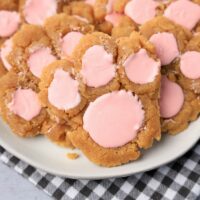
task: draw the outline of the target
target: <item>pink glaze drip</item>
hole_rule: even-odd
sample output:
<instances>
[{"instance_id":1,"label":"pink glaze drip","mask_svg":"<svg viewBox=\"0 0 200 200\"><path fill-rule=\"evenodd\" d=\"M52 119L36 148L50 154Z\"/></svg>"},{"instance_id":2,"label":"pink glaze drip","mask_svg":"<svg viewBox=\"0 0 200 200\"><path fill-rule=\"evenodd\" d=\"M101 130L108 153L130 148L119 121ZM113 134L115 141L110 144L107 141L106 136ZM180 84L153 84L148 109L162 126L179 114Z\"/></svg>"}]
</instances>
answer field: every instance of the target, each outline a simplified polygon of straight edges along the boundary
<instances>
[{"instance_id":1,"label":"pink glaze drip","mask_svg":"<svg viewBox=\"0 0 200 200\"><path fill-rule=\"evenodd\" d=\"M11 11L13 12L9 11L1 10L0 13L0 37L9 37L17 31L19 27L20 23L20 16L17 12Z\"/></svg>"},{"instance_id":2,"label":"pink glaze drip","mask_svg":"<svg viewBox=\"0 0 200 200\"><path fill-rule=\"evenodd\" d=\"M29 24L42 25L43 25L44 21L49 17L55 15L57 12L57 1L55 0L27 0L25 4L23 12L24 14L25 19Z\"/></svg>"},{"instance_id":3,"label":"pink glaze drip","mask_svg":"<svg viewBox=\"0 0 200 200\"><path fill-rule=\"evenodd\" d=\"M130 0L125 7L125 11L124 9L125 14L131 18L134 21L139 24L143 24L148 21L155 17L156 13L156 7L158 6L158 2L157 2L153 0Z\"/></svg>"},{"instance_id":4,"label":"pink glaze drip","mask_svg":"<svg viewBox=\"0 0 200 200\"><path fill-rule=\"evenodd\" d=\"M161 94L160 101L160 109L161 117L166 118L170 118L178 114L182 107L184 102L184 94L182 88L176 83L171 81L165 76L162 77L161 88Z\"/></svg>"},{"instance_id":5,"label":"pink glaze drip","mask_svg":"<svg viewBox=\"0 0 200 200\"><path fill-rule=\"evenodd\" d=\"M61 50L64 58L65 57L71 57L72 54L75 48L79 43L81 39L83 36L83 34L79 32L70 32L66 34L61 40Z\"/></svg>"},{"instance_id":6,"label":"pink glaze drip","mask_svg":"<svg viewBox=\"0 0 200 200\"><path fill-rule=\"evenodd\" d=\"M51 49L46 47L42 47L44 48L40 48L32 53L29 58L27 62L28 66L29 66L30 70L33 74L34 75L39 78L41 77L42 72L44 68L56 60L56 57L52 55Z\"/></svg>"},{"instance_id":7,"label":"pink glaze drip","mask_svg":"<svg viewBox=\"0 0 200 200\"><path fill-rule=\"evenodd\" d=\"M124 90L120 90L122 91L118 91L106 94L96 99L94 102L90 103L83 117L84 128L89 134L94 141L99 145L105 148L113 148L120 147L130 142L136 138L137 134L143 123L145 114L143 108L142 104L137 96L133 96L131 92L127 92Z\"/></svg>"},{"instance_id":8,"label":"pink glaze drip","mask_svg":"<svg viewBox=\"0 0 200 200\"><path fill-rule=\"evenodd\" d=\"M10 111L27 121L31 121L34 117L38 116L41 110L41 107L37 93L36 93L31 89L18 89L14 92L13 97L11 103L8 104L8 109L9 107Z\"/></svg>"},{"instance_id":9,"label":"pink glaze drip","mask_svg":"<svg viewBox=\"0 0 200 200\"><path fill-rule=\"evenodd\" d=\"M196 79L200 78L200 52L193 51L189 51L180 56L180 69L184 76L185 76L190 79Z\"/></svg>"},{"instance_id":10,"label":"pink glaze drip","mask_svg":"<svg viewBox=\"0 0 200 200\"><path fill-rule=\"evenodd\" d=\"M81 74L85 83L90 87L94 87L97 88L105 85L109 83L115 76L116 70L116 66L113 62L113 55L109 53L105 50L103 46L97 45L93 45L95 46L90 47L85 53L82 59L82 67Z\"/></svg>"},{"instance_id":11,"label":"pink glaze drip","mask_svg":"<svg viewBox=\"0 0 200 200\"><path fill-rule=\"evenodd\" d=\"M105 18L106 21L112 23L113 26L118 26L121 19L123 15L122 14L114 13L110 13L112 14L107 14Z\"/></svg>"},{"instance_id":12,"label":"pink glaze drip","mask_svg":"<svg viewBox=\"0 0 200 200\"><path fill-rule=\"evenodd\" d=\"M150 39L150 43L151 41L154 45L156 49L157 55L160 58L162 66L163 65L167 65L171 63L175 58L179 56L179 52L177 43L176 39L172 33L164 32L162 33L157 33L153 35Z\"/></svg>"},{"instance_id":13,"label":"pink glaze drip","mask_svg":"<svg viewBox=\"0 0 200 200\"><path fill-rule=\"evenodd\" d=\"M69 72L67 72L62 69L57 69L54 75L54 78L50 85L50 86L48 89L48 99L51 104L57 108L61 110L68 110L74 108L80 103L81 99L79 92L79 86L78 81L74 80L70 75Z\"/></svg>"},{"instance_id":14,"label":"pink glaze drip","mask_svg":"<svg viewBox=\"0 0 200 200\"><path fill-rule=\"evenodd\" d=\"M200 19L200 7L199 5L188 0L177 0L169 5L167 9L165 11L164 15L171 20L178 24L182 25L182 26L187 28L190 30L192 30L199 21Z\"/></svg>"},{"instance_id":15,"label":"pink glaze drip","mask_svg":"<svg viewBox=\"0 0 200 200\"><path fill-rule=\"evenodd\" d=\"M160 66L160 62L156 62L154 59L150 58L146 50L144 49L140 49L140 51L134 54L131 54L124 63L125 71L128 78L133 82L139 84L144 84L152 82L158 74L159 72Z\"/></svg>"},{"instance_id":16,"label":"pink glaze drip","mask_svg":"<svg viewBox=\"0 0 200 200\"><path fill-rule=\"evenodd\" d=\"M5 41L1 49L1 53L0 56L1 54L1 59L3 63L5 68L9 71L12 67L8 61L7 58L7 56L11 53L12 49L12 44L13 46L12 41L12 39L9 39Z\"/></svg>"}]
</instances>

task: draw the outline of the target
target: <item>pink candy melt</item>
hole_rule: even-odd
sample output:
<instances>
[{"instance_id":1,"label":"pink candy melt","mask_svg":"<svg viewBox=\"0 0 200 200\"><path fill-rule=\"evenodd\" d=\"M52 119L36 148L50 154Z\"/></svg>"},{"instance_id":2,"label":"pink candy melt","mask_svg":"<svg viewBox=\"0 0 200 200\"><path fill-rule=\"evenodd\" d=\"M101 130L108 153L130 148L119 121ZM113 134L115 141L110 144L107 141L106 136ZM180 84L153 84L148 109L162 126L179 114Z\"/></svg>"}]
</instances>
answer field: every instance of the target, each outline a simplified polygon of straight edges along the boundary
<instances>
[{"instance_id":1,"label":"pink candy melt","mask_svg":"<svg viewBox=\"0 0 200 200\"><path fill-rule=\"evenodd\" d=\"M50 86L48 89L48 97L49 101L51 104L59 109L63 110L67 110L71 109L75 107L80 103L81 99L79 92L79 86L78 81L74 80L70 75L70 74L62 69L57 69L54 75L54 78L50 85Z\"/></svg>"},{"instance_id":2,"label":"pink candy melt","mask_svg":"<svg viewBox=\"0 0 200 200\"><path fill-rule=\"evenodd\" d=\"M145 49L141 49L140 51L134 54L130 55L124 64L126 74L129 79L130 80L135 83L142 84L148 83L154 81L155 78L159 71L160 67L160 62L156 62L154 59L150 58Z\"/></svg>"},{"instance_id":3,"label":"pink candy melt","mask_svg":"<svg viewBox=\"0 0 200 200\"><path fill-rule=\"evenodd\" d=\"M113 55L109 53L105 50L103 46L97 45L90 47L85 53L82 59L82 67L81 74L84 80L84 81L89 87L93 87L97 88L105 85L111 81L115 76L116 70L116 66L113 62Z\"/></svg>"},{"instance_id":4,"label":"pink candy melt","mask_svg":"<svg viewBox=\"0 0 200 200\"><path fill-rule=\"evenodd\" d=\"M142 109L142 105L137 96L133 96L131 92L127 92L123 90L119 91L106 94L98 98L93 102L89 106L86 111L83 118L84 125L84 129L88 132L91 137L96 143L105 148L111 148L120 147L135 139L139 130L143 124L144 118L144 110Z\"/></svg>"},{"instance_id":5,"label":"pink candy melt","mask_svg":"<svg viewBox=\"0 0 200 200\"><path fill-rule=\"evenodd\" d=\"M8 37L15 33L19 27L20 23L20 17L18 13L17 12L5 11L1 10L3 11L0 11L0 37Z\"/></svg>"},{"instance_id":6,"label":"pink candy melt","mask_svg":"<svg viewBox=\"0 0 200 200\"><path fill-rule=\"evenodd\" d=\"M55 15L57 11L57 1L55 0L27 0L24 7L24 11L23 11L26 21L31 24L39 25L43 25L44 21L49 17Z\"/></svg>"},{"instance_id":7,"label":"pink candy melt","mask_svg":"<svg viewBox=\"0 0 200 200\"><path fill-rule=\"evenodd\" d=\"M161 88L160 107L160 109L161 117L166 118L170 118L176 115L181 109L183 105L184 101L184 94L182 89L179 85L174 82L171 81L165 76L162 77Z\"/></svg>"},{"instance_id":8,"label":"pink candy melt","mask_svg":"<svg viewBox=\"0 0 200 200\"><path fill-rule=\"evenodd\" d=\"M85 0L85 3L90 4L88 5L94 6L95 5L95 1L97 0Z\"/></svg>"},{"instance_id":9,"label":"pink candy melt","mask_svg":"<svg viewBox=\"0 0 200 200\"><path fill-rule=\"evenodd\" d=\"M108 14L113 12L113 8L115 1L116 0L108 0L106 7L107 12Z\"/></svg>"},{"instance_id":10,"label":"pink candy melt","mask_svg":"<svg viewBox=\"0 0 200 200\"><path fill-rule=\"evenodd\" d=\"M164 33L158 33L153 35L150 39L150 40L154 45L156 49L157 54L161 61L162 66L163 65L167 65L171 63L179 54L178 46L177 43L176 39L172 33L162 32Z\"/></svg>"},{"instance_id":11,"label":"pink candy melt","mask_svg":"<svg viewBox=\"0 0 200 200\"><path fill-rule=\"evenodd\" d=\"M134 21L139 24L142 24L155 17L156 13L156 7L158 6L158 2L156 2L153 0L130 0L125 7L125 11L124 11L127 16L128 16Z\"/></svg>"},{"instance_id":12,"label":"pink candy melt","mask_svg":"<svg viewBox=\"0 0 200 200\"><path fill-rule=\"evenodd\" d=\"M169 5L168 7L165 11L164 15L176 23L177 23L189 29L189 30L193 29L200 19L200 5L196 4L191 1L187 0L177 0Z\"/></svg>"},{"instance_id":13,"label":"pink candy melt","mask_svg":"<svg viewBox=\"0 0 200 200\"><path fill-rule=\"evenodd\" d=\"M123 15L121 14L116 13L112 13L107 15L106 14L105 20L108 22L112 23L113 26L118 26L121 19Z\"/></svg>"},{"instance_id":14,"label":"pink candy melt","mask_svg":"<svg viewBox=\"0 0 200 200\"><path fill-rule=\"evenodd\" d=\"M12 39L7 39L9 40L6 40L1 49L1 55L0 53L2 61L6 69L9 71L12 67L9 62L8 63L7 57L10 53L12 50Z\"/></svg>"},{"instance_id":15,"label":"pink candy melt","mask_svg":"<svg viewBox=\"0 0 200 200\"><path fill-rule=\"evenodd\" d=\"M185 53L181 56L180 61L180 69L183 74L184 75L188 78L192 79L196 79L200 78L200 52L193 51L189 51Z\"/></svg>"},{"instance_id":16,"label":"pink candy melt","mask_svg":"<svg viewBox=\"0 0 200 200\"><path fill-rule=\"evenodd\" d=\"M12 101L11 102L8 106L10 110L10 111L19 116L27 121L29 121L33 119L34 117L38 116L41 110L41 106L37 95L33 90L29 89L19 89L14 92Z\"/></svg>"},{"instance_id":17,"label":"pink candy melt","mask_svg":"<svg viewBox=\"0 0 200 200\"><path fill-rule=\"evenodd\" d=\"M83 36L83 34L79 32L70 32L64 36L61 41L61 49L62 53L64 56L68 56L70 57L73 52L73 51L77 45L78 45L80 41Z\"/></svg>"},{"instance_id":18,"label":"pink candy melt","mask_svg":"<svg viewBox=\"0 0 200 200\"><path fill-rule=\"evenodd\" d=\"M31 54L27 62L31 72L37 77L40 78L41 75L44 68L56 60L56 57L51 54L51 50L52 49L43 47L37 50Z\"/></svg>"}]
</instances>

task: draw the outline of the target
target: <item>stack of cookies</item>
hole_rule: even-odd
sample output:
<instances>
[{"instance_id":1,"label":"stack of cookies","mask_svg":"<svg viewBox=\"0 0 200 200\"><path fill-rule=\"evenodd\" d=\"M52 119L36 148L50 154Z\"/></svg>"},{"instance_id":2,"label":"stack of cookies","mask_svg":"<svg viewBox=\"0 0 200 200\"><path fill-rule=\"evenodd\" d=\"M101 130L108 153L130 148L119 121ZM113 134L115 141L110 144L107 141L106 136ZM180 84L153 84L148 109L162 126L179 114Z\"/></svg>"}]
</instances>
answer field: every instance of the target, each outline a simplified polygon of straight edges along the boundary
<instances>
[{"instance_id":1,"label":"stack of cookies","mask_svg":"<svg viewBox=\"0 0 200 200\"><path fill-rule=\"evenodd\" d=\"M38 135L43 135L57 144L69 148L78 148L93 162L99 165L109 167L121 165L138 159L141 154L141 150L151 148L155 140L161 141L161 133L176 134L187 128L190 122L196 120L200 112L200 0L84 0L80 1L52 0L0 0L0 7L0 77L0 113L5 122L9 125L13 132L22 137L34 137Z\"/></svg>"}]
</instances>

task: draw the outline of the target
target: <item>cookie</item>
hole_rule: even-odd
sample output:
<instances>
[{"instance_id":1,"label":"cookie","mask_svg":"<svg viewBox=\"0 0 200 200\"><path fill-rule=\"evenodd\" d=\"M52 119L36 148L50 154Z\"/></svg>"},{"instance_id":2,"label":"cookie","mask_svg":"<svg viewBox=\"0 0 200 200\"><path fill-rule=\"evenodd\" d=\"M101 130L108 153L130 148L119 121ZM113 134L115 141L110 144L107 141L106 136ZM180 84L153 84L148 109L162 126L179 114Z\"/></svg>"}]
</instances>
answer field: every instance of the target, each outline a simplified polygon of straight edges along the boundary
<instances>
[{"instance_id":1,"label":"cookie","mask_svg":"<svg viewBox=\"0 0 200 200\"><path fill-rule=\"evenodd\" d=\"M34 25L23 25L21 29L16 33L12 40L12 50L10 54L8 56L9 61L11 64L13 68L13 70L19 74L19 78L23 83L25 79L26 81L24 82L29 82L37 88L39 83L41 74L44 68L51 63L57 59L54 53L54 51L50 40L42 27Z\"/></svg>"},{"instance_id":2,"label":"cookie","mask_svg":"<svg viewBox=\"0 0 200 200\"><path fill-rule=\"evenodd\" d=\"M51 119L47 119L49 120L45 120L45 122L43 124L41 132L49 139L53 142L60 146L69 148L73 148L73 146L70 140L69 140L67 135L69 130L71 129L70 127L63 123L57 122Z\"/></svg>"},{"instance_id":3,"label":"cookie","mask_svg":"<svg viewBox=\"0 0 200 200\"><path fill-rule=\"evenodd\" d=\"M39 96L42 103L43 107L48 108L49 112L61 119L64 119L68 124L69 119L79 114L84 108L87 102L80 92L79 87L79 83L76 79L76 75L74 73L73 64L66 60L60 60L53 63L44 69L39 86L40 90Z\"/></svg>"},{"instance_id":4,"label":"cookie","mask_svg":"<svg viewBox=\"0 0 200 200\"><path fill-rule=\"evenodd\" d=\"M4 41L10 37L19 29L21 22L20 15L18 12L18 1L16 0L11 0L13 1L7 0L1 0L0 3L0 19L1 17L0 25L1 29L0 30L0 47Z\"/></svg>"},{"instance_id":5,"label":"cookie","mask_svg":"<svg viewBox=\"0 0 200 200\"><path fill-rule=\"evenodd\" d=\"M63 6L63 12L71 16L77 17L80 20L87 23L94 24L95 20L94 19L93 7L89 4L83 1L73 1L68 4Z\"/></svg>"},{"instance_id":6,"label":"cookie","mask_svg":"<svg viewBox=\"0 0 200 200\"><path fill-rule=\"evenodd\" d=\"M200 94L200 69L199 65L200 61L200 35L195 35L189 42L185 50L179 57L171 66L170 68L172 72L174 72L177 77L179 83L184 89L189 90L193 92L198 95Z\"/></svg>"},{"instance_id":7,"label":"cookie","mask_svg":"<svg viewBox=\"0 0 200 200\"><path fill-rule=\"evenodd\" d=\"M0 113L3 119L10 127L14 133L20 136L25 137L32 137L40 134L43 122L46 120L46 110L42 108L38 96L37 91L34 90L28 83L24 84L27 87L23 87L18 81L18 75L11 71L4 76L0 80Z\"/></svg>"},{"instance_id":8,"label":"cookie","mask_svg":"<svg viewBox=\"0 0 200 200\"><path fill-rule=\"evenodd\" d=\"M21 13L23 19L26 23L34 25L38 25L42 26L47 18L48 18L58 13L62 7L62 1L52 0L41 0L43 1L37 0L19 0L19 9Z\"/></svg>"},{"instance_id":9,"label":"cookie","mask_svg":"<svg viewBox=\"0 0 200 200\"><path fill-rule=\"evenodd\" d=\"M119 78L117 72L117 47L113 39L109 35L99 32L93 32L95 33L88 34L83 37L78 45L75 49L72 56L75 64L74 66L76 71L79 73L80 85L82 93L87 99L94 99L98 96L106 93L111 91L118 90L120 86L119 82Z\"/></svg>"},{"instance_id":10,"label":"cookie","mask_svg":"<svg viewBox=\"0 0 200 200\"><path fill-rule=\"evenodd\" d=\"M69 16L66 14L59 14L52 17L47 20L44 26L46 31L48 35L51 39L57 54L61 58L70 59L74 49L79 42L83 36L85 34L93 32L94 28L93 26L80 20L75 17Z\"/></svg>"},{"instance_id":11,"label":"cookie","mask_svg":"<svg viewBox=\"0 0 200 200\"><path fill-rule=\"evenodd\" d=\"M167 69L166 70L162 78L161 87L160 107L161 117L161 126L162 132L166 132L173 135L177 134L186 129L191 121L196 120L200 112L200 102L198 96L191 91L185 89L180 85L176 76L171 72Z\"/></svg>"},{"instance_id":12,"label":"cookie","mask_svg":"<svg viewBox=\"0 0 200 200\"><path fill-rule=\"evenodd\" d=\"M160 16L149 21L143 25L141 26L140 31L144 36L148 38L151 43L153 43L156 49L157 54L161 61L162 66L163 65L167 65L171 63L178 57L180 53L184 51L188 42L191 38L192 37L192 33L191 32L176 24L164 17Z\"/></svg>"},{"instance_id":13,"label":"cookie","mask_svg":"<svg viewBox=\"0 0 200 200\"><path fill-rule=\"evenodd\" d=\"M189 30L193 30L197 25L200 20L200 0L190 0L192 1L184 0L173 0L167 7L165 10L163 15L174 22L175 23L180 25Z\"/></svg>"},{"instance_id":14,"label":"cookie","mask_svg":"<svg viewBox=\"0 0 200 200\"><path fill-rule=\"evenodd\" d=\"M83 116L83 126L79 127L74 131L69 132L68 136L74 146L81 149L86 156L93 162L102 166L111 167L124 164L137 159L140 157L140 153L139 148L149 148L152 144L155 137L158 141L160 138L160 127L158 105L156 101L152 101L146 96L140 96L132 93L131 91L119 90L101 96L89 104Z\"/></svg>"},{"instance_id":15,"label":"cookie","mask_svg":"<svg viewBox=\"0 0 200 200\"><path fill-rule=\"evenodd\" d=\"M153 99L158 99L159 95L160 87L160 79L161 77L160 72L160 68L161 64L159 59L157 58L155 49L153 45L143 36L137 32L133 32L129 37L124 37L120 38L116 41L118 45L118 64L119 68L118 69L120 81L124 88L133 92L140 95L147 95Z\"/></svg>"}]
</instances>

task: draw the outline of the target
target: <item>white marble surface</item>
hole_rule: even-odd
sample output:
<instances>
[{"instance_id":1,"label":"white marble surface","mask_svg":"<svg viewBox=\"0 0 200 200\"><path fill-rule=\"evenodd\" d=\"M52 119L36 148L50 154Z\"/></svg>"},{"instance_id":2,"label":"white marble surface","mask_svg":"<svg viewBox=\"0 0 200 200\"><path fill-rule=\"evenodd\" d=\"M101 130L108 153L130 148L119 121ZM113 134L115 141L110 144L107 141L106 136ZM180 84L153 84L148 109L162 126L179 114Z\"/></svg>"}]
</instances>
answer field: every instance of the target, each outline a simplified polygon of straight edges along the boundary
<instances>
[{"instance_id":1,"label":"white marble surface","mask_svg":"<svg viewBox=\"0 0 200 200\"><path fill-rule=\"evenodd\" d=\"M0 199L9 200L50 200L51 198L47 196L44 192L38 189L32 184L27 180L18 174L12 169L11 169L5 165L1 162L0 163Z\"/></svg>"}]
</instances>

